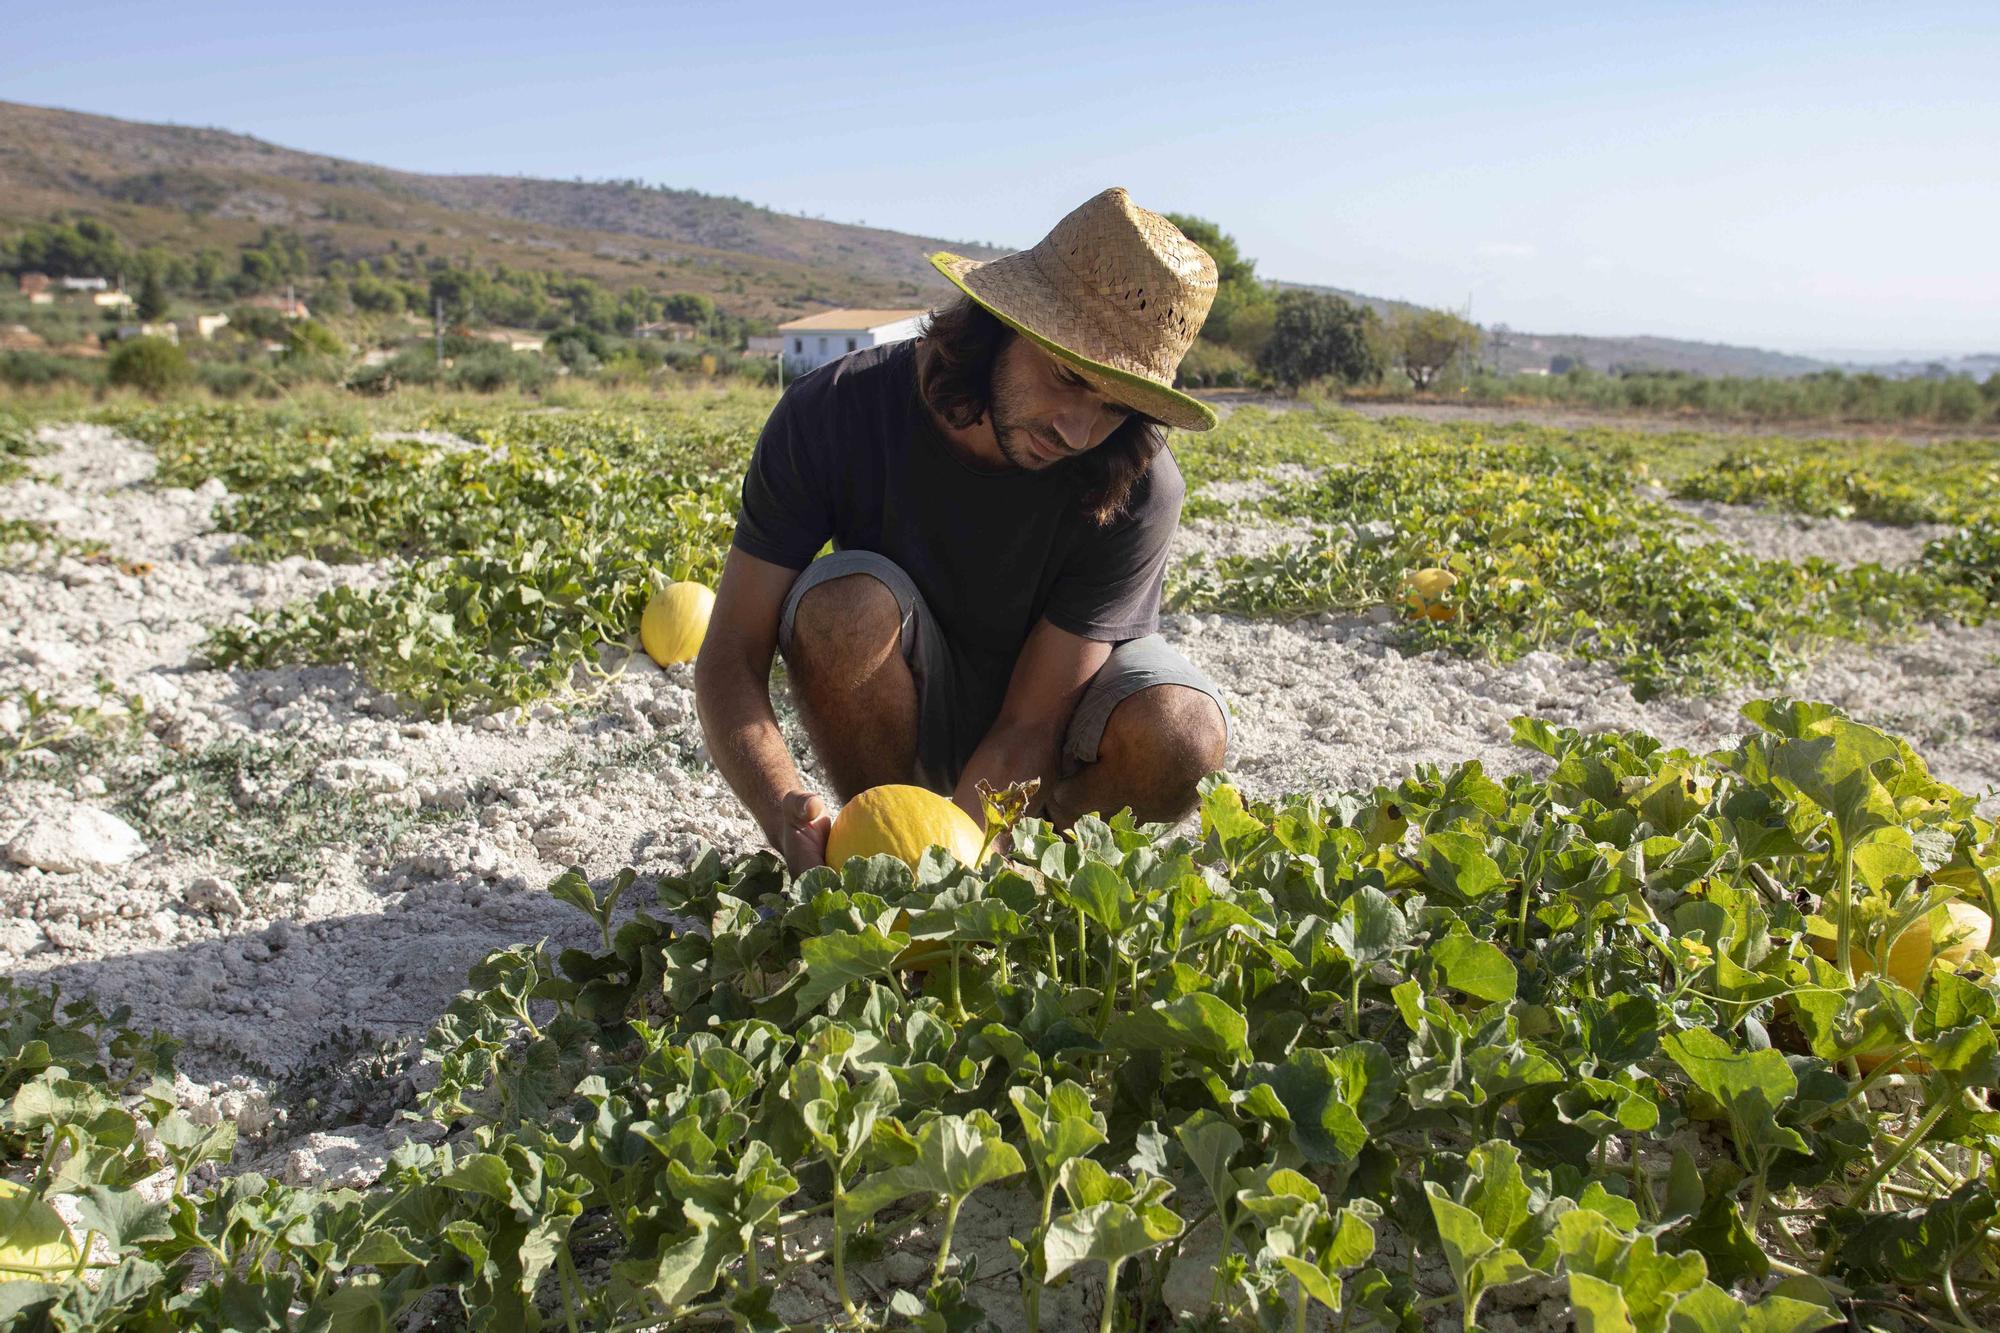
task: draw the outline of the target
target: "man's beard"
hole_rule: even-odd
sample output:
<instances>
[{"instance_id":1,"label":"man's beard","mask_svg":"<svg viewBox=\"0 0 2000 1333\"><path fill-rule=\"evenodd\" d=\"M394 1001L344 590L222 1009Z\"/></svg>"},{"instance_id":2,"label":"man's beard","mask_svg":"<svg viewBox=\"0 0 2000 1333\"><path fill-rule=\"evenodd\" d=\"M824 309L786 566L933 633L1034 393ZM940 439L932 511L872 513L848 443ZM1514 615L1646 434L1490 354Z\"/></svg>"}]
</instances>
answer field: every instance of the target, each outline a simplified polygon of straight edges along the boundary
<instances>
[{"instance_id":1,"label":"man's beard","mask_svg":"<svg viewBox=\"0 0 2000 1333\"><path fill-rule=\"evenodd\" d=\"M1052 430L1032 424L1025 419L1027 413L1018 411L1018 397L996 372L992 386L992 399L989 410L997 446L1004 459L1016 470L1039 470L1058 465L1027 452L1027 440L1034 439L1045 448L1065 453L1071 452Z\"/></svg>"}]
</instances>

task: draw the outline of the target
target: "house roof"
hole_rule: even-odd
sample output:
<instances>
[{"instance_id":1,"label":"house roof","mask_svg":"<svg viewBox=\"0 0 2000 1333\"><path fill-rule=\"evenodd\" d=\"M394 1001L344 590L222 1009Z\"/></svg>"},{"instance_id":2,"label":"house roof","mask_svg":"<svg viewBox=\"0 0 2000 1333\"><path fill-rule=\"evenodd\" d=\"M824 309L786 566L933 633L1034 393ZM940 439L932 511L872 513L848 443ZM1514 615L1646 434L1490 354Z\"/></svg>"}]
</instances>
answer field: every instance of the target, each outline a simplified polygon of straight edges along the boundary
<instances>
[{"instance_id":1,"label":"house roof","mask_svg":"<svg viewBox=\"0 0 2000 1333\"><path fill-rule=\"evenodd\" d=\"M854 331L871 329L921 316L927 312L923 310L837 309L822 312L780 324L778 328L782 332L823 331Z\"/></svg>"}]
</instances>

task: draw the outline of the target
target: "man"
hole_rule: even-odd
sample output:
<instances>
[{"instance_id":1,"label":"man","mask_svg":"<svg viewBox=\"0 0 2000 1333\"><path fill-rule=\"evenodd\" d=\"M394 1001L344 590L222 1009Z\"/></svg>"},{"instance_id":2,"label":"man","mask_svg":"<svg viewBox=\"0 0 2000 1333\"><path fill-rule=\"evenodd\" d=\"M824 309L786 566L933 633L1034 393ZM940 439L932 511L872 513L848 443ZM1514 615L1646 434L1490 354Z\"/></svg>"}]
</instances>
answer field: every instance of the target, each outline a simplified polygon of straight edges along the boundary
<instances>
[{"instance_id":1,"label":"man","mask_svg":"<svg viewBox=\"0 0 2000 1333\"><path fill-rule=\"evenodd\" d=\"M696 669L697 708L714 763L795 872L823 863L831 818L822 794L807 789L777 727L768 689L773 653L782 651L810 740L839 799L880 784L916 782L951 796L978 820L978 785L1041 779L1044 816L1064 827L1084 812L1131 808L1141 820L1177 820L1194 806L1198 778L1221 766L1229 733L1220 691L1156 634L1161 584L1185 489L1162 429L1212 429L1214 412L1170 386L1216 292L1214 262L1169 222L1112 188L1065 217L1037 247L982 264L941 252L930 259L965 295L930 319L920 339L851 353L790 385L764 429L745 477L740 518Z\"/></svg>"}]
</instances>

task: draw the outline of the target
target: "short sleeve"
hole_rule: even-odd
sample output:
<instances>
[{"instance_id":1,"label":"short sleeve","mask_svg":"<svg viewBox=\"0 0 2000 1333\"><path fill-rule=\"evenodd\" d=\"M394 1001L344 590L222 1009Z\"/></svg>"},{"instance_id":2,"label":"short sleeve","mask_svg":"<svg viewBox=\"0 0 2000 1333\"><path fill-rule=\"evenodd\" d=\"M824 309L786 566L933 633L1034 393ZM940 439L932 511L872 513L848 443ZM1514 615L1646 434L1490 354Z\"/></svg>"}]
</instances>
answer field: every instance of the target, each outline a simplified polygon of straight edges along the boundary
<instances>
[{"instance_id":1,"label":"short sleeve","mask_svg":"<svg viewBox=\"0 0 2000 1333\"><path fill-rule=\"evenodd\" d=\"M1091 640L1117 643L1145 636L1157 631L1163 581L1186 487L1170 453L1162 450L1136 487L1129 508L1105 528L1090 527L1065 561L1051 589L1043 615L1058 628Z\"/></svg>"},{"instance_id":2,"label":"short sleeve","mask_svg":"<svg viewBox=\"0 0 2000 1333\"><path fill-rule=\"evenodd\" d=\"M822 474L822 451L816 449L812 413L804 408L796 392L783 395L763 428L746 471L733 545L751 556L786 568L803 569L833 534L832 493Z\"/></svg>"}]
</instances>

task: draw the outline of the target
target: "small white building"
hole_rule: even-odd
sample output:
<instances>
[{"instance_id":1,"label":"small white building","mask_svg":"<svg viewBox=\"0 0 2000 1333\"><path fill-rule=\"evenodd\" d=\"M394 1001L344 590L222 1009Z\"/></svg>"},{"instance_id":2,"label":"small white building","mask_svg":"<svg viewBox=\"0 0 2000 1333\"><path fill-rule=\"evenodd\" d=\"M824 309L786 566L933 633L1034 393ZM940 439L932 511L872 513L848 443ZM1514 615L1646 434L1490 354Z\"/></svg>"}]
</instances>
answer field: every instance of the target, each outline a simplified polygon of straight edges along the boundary
<instances>
[{"instance_id":1,"label":"small white building","mask_svg":"<svg viewBox=\"0 0 2000 1333\"><path fill-rule=\"evenodd\" d=\"M108 280L101 277L87 277L67 276L58 280L63 290L73 292L106 292L110 287Z\"/></svg>"},{"instance_id":2,"label":"small white building","mask_svg":"<svg viewBox=\"0 0 2000 1333\"><path fill-rule=\"evenodd\" d=\"M93 292L92 301L98 307L122 309L135 305L134 299L130 294L120 290L103 290Z\"/></svg>"},{"instance_id":3,"label":"small white building","mask_svg":"<svg viewBox=\"0 0 2000 1333\"><path fill-rule=\"evenodd\" d=\"M778 325L778 332L783 340L781 356L786 378L805 373L853 351L916 337L927 310L834 309Z\"/></svg>"},{"instance_id":4,"label":"small white building","mask_svg":"<svg viewBox=\"0 0 2000 1333\"><path fill-rule=\"evenodd\" d=\"M545 348L545 338L529 332L504 329L493 329L475 335L485 340L504 346L515 353L540 352Z\"/></svg>"}]
</instances>

